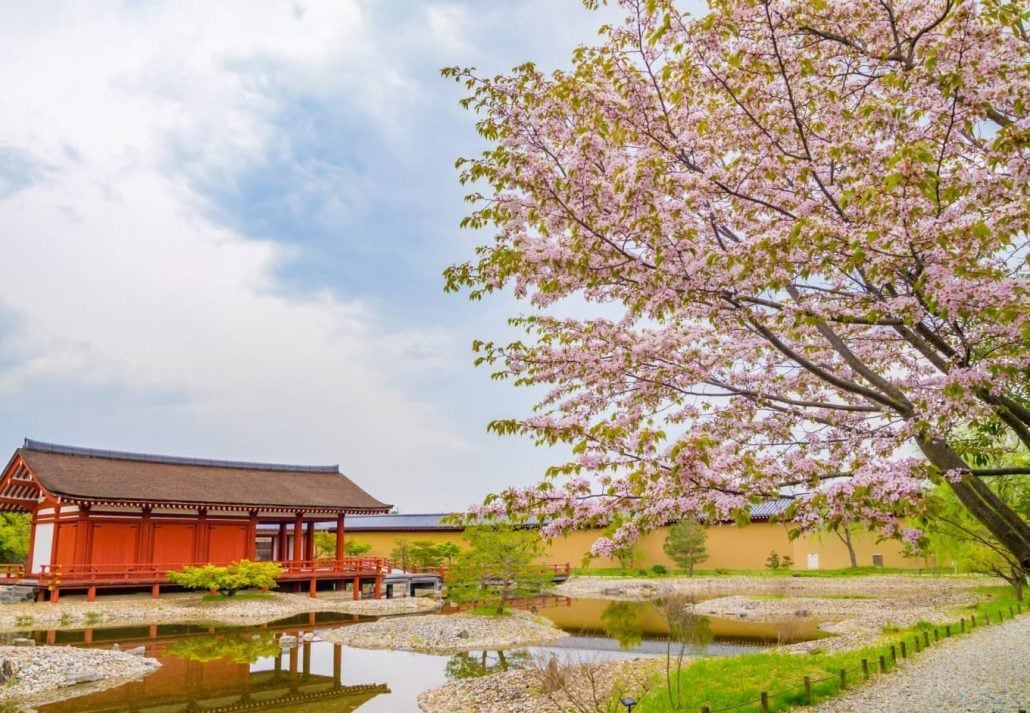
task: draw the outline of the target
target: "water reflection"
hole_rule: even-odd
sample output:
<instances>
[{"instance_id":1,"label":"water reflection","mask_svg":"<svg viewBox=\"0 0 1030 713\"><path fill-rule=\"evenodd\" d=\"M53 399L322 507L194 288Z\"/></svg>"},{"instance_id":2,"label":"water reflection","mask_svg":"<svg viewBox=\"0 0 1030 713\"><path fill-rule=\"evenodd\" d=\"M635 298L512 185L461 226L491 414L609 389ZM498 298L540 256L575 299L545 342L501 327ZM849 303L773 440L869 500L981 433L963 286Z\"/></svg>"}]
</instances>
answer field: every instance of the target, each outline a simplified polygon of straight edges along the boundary
<instances>
[{"instance_id":1,"label":"water reflection","mask_svg":"<svg viewBox=\"0 0 1030 713\"><path fill-rule=\"evenodd\" d=\"M465 679L479 677L516 668L526 668L531 662L532 658L530 652L519 650L507 652L503 650L499 650L492 652L487 651L477 652L461 652L451 656L446 665L446 675L449 680Z\"/></svg>"},{"instance_id":2,"label":"water reflection","mask_svg":"<svg viewBox=\"0 0 1030 713\"><path fill-rule=\"evenodd\" d=\"M34 632L27 634L39 642L110 648L116 642L124 649L145 646L145 654L160 659L162 667L146 678L90 696L38 706L39 713L184 713L192 711L242 711L275 710L279 713L343 713L360 709L360 713L390 713L417 709L417 693L450 681L535 665L532 660L547 661L552 657L626 658L644 655L669 656L671 661L694 655L727 655L766 647L780 640L815 635L815 622L804 618L782 625L696 616L682 601L626 602L550 598L529 604L572 635L554 644L526 649L470 652L446 656L395 650L358 650L319 639L317 631L368 618L313 613L261 626L233 627L181 624ZM281 649L278 637L284 633L296 638L298 645ZM305 641L305 634L314 634L314 640Z\"/></svg>"}]
</instances>

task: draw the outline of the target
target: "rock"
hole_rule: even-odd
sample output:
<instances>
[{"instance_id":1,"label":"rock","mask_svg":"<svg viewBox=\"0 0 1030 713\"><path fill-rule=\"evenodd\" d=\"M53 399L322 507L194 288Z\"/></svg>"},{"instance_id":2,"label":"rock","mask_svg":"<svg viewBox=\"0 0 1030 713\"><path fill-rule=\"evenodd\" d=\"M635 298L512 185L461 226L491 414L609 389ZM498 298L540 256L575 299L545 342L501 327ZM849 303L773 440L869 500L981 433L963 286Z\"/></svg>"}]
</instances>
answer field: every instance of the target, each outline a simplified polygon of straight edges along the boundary
<instances>
[{"instance_id":1,"label":"rock","mask_svg":"<svg viewBox=\"0 0 1030 713\"><path fill-rule=\"evenodd\" d=\"M467 630L462 630L458 632L457 632L455 636L461 639L465 639L469 638L469 634Z\"/></svg>"},{"instance_id":2,"label":"rock","mask_svg":"<svg viewBox=\"0 0 1030 713\"><path fill-rule=\"evenodd\" d=\"M35 646L35 642L33 639L23 638L16 638L12 640L11 645L16 646L30 647Z\"/></svg>"},{"instance_id":3,"label":"rock","mask_svg":"<svg viewBox=\"0 0 1030 713\"><path fill-rule=\"evenodd\" d=\"M116 642L112 646L112 650L116 651L120 651L121 649L120 644Z\"/></svg>"},{"instance_id":4,"label":"rock","mask_svg":"<svg viewBox=\"0 0 1030 713\"><path fill-rule=\"evenodd\" d=\"M82 683L86 683L99 681L103 679L102 675L94 671L85 671L66 674L65 685L74 685Z\"/></svg>"},{"instance_id":5,"label":"rock","mask_svg":"<svg viewBox=\"0 0 1030 713\"><path fill-rule=\"evenodd\" d=\"M145 655L145 646L140 646L125 650L124 653L141 657Z\"/></svg>"},{"instance_id":6,"label":"rock","mask_svg":"<svg viewBox=\"0 0 1030 713\"><path fill-rule=\"evenodd\" d=\"M18 666L16 662L11 659L5 659L0 667L0 683L5 683L17 677Z\"/></svg>"}]
</instances>

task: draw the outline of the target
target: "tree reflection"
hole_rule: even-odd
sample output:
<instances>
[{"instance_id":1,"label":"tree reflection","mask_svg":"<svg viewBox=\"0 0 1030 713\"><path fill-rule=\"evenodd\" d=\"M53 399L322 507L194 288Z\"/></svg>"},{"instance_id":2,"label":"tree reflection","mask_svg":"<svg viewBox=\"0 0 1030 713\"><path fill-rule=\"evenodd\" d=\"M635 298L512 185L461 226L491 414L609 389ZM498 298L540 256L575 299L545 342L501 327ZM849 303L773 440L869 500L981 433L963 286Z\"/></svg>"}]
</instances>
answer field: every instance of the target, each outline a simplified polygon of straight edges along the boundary
<instances>
[{"instance_id":1,"label":"tree reflection","mask_svg":"<svg viewBox=\"0 0 1030 713\"><path fill-rule=\"evenodd\" d=\"M279 643L271 632L262 632L260 633L229 633L217 636L193 637L169 644L164 650L166 654L180 658L202 662L206 662L221 659L227 659L237 663L253 663L260 658L276 656L280 651Z\"/></svg>"},{"instance_id":2,"label":"tree reflection","mask_svg":"<svg viewBox=\"0 0 1030 713\"><path fill-rule=\"evenodd\" d=\"M527 651L516 651L506 652L502 650L491 652L485 650L479 653L473 652L460 652L450 657L446 665L445 672L448 680L458 680L479 677L498 672L506 671L512 668L522 668L526 666L531 658Z\"/></svg>"},{"instance_id":3,"label":"tree reflection","mask_svg":"<svg viewBox=\"0 0 1030 713\"><path fill-rule=\"evenodd\" d=\"M669 634L667 639L666 678L669 701L673 709L680 709L682 704L681 675L686 649L690 647L702 651L714 638L709 618L696 614L693 610L694 601L692 597L679 595L657 601L659 608L668 625Z\"/></svg>"},{"instance_id":4,"label":"tree reflection","mask_svg":"<svg viewBox=\"0 0 1030 713\"><path fill-rule=\"evenodd\" d=\"M643 642L643 630L642 617L649 604L621 601L615 601L610 603L600 617L603 630L609 637L617 641L621 650L629 650Z\"/></svg>"}]
</instances>

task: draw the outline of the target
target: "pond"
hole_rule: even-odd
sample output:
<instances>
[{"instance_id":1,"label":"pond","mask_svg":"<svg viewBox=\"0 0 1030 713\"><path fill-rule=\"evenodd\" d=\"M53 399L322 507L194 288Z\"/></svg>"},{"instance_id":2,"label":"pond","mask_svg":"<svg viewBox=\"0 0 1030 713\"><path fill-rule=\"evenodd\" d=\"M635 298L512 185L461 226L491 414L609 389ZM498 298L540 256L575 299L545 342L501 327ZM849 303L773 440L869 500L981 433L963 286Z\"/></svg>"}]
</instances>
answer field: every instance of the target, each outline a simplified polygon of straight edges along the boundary
<instances>
[{"instance_id":1,"label":"pond","mask_svg":"<svg viewBox=\"0 0 1030 713\"><path fill-rule=\"evenodd\" d=\"M31 632L38 644L110 647L117 642L122 649L144 646L147 654L160 660L163 666L148 677L107 691L37 707L40 713L172 713L200 711L276 711L280 713L342 713L358 710L364 713L417 711L417 694L446 682L526 665L536 656L578 660L665 655L670 626L668 614L657 604L550 598L535 603L537 611L573 635L556 645L504 651L477 651L449 656L399 651L356 649L318 639L303 642L304 634L372 618L317 612L260 626L236 627L189 625L158 625ZM672 631L685 643L688 655L726 655L765 648L786 635L775 626L689 615L672 619ZM817 635L815 622L804 620L785 633L794 641ZM299 646L281 650L277 638L283 634L298 635Z\"/></svg>"}]
</instances>

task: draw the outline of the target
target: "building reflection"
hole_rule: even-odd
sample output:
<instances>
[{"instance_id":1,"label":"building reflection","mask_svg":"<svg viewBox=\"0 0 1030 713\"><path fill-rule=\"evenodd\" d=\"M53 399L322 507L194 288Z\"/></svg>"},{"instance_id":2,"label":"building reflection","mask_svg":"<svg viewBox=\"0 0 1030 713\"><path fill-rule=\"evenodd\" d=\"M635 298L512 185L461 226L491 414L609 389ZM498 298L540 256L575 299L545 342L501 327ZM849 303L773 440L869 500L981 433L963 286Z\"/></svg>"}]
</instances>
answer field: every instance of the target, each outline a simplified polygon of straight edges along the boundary
<instances>
[{"instance_id":1,"label":"building reflection","mask_svg":"<svg viewBox=\"0 0 1030 713\"><path fill-rule=\"evenodd\" d=\"M252 629L228 631L212 630L207 636L194 631L172 634L162 629L183 627L152 627L132 628L146 634L136 639L125 636L127 629L110 630L102 629L60 633L63 639L78 633L81 644L121 632L118 640L123 650L144 645L146 655L159 658L163 665L152 674L119 687L86 696L39 706L40 713L229 713L249 711L304 711L308 713L350 713L378 695L390 692L386 684L343 685L343 646L328 642L305 640L305 628ZM320 647L323 660L331 647L332 674L313 672L313 647ZM279 636L295 637L296 645L281 648Z\"/></svg>"}]
</instances>

